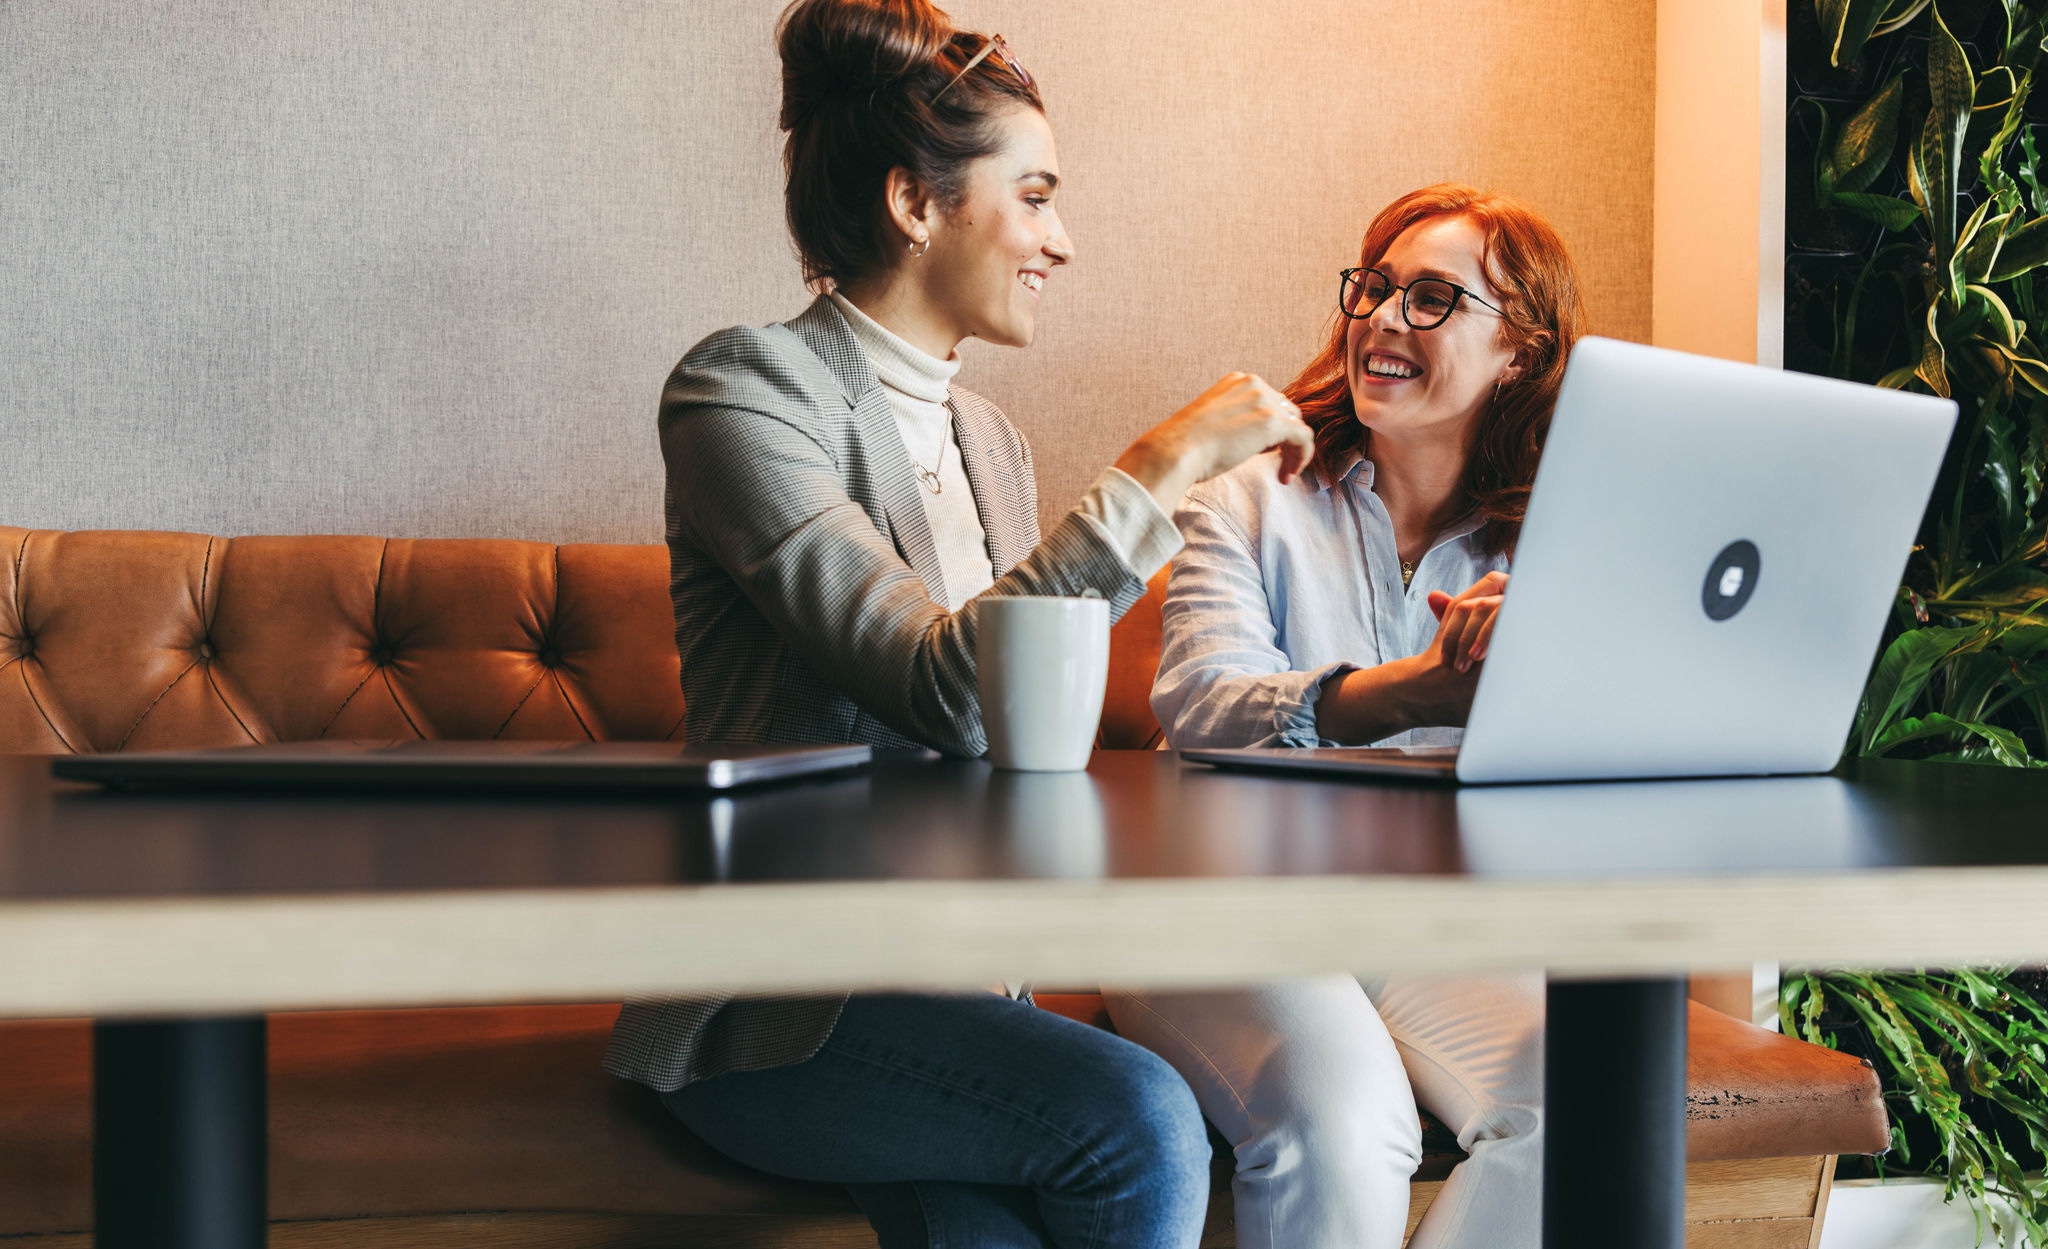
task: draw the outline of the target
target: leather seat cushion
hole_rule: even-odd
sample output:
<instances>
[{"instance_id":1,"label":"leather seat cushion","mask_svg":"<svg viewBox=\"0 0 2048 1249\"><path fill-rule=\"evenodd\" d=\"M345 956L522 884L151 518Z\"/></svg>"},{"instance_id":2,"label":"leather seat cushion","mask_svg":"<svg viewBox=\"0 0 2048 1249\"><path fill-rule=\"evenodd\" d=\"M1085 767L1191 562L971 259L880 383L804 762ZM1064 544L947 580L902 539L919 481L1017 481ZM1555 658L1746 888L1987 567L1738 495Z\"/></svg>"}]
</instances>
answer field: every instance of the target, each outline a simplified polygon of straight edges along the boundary
<instances>
[{"instance_id":1,"label":"leather seat cushion","mask_svg":"<svg viewBox=\"0 0 2048 1249\"><path fill-rule=\"evenodd\" d=\"M646 1090L608 1076L598 1067L617 1005L278 1014L270 1018L271 1217L305 1219L506 1210L606 1212L620 1214L805 1214L850 1212L852 1204L838 1186L790 1182L736 1165L687 1134ZM80 1020L0 1024L0 1235L86 1229L91 1223L90 1025Z\"/></svg>"},{"instance_id":2,"label":"leather seat cushion","mask_svg":"<svg viewBox=\"0 0 2048 1249\"><path fill-rule=\"evenodd\" d=\"M1688 1158L1694 1160L1833 1154L1876 1154L1889 1147L1889 1123L1877 1074L1866 1061L1750 1024L1691 1001L1688 1025Z\"/></svg>"},{"instance_id":3,"label":"leather seat cushion","mask_svg":"<svg viewBox=\"0 0 2048 1249\"><path fill-rule=\"evenodd\" d=\"M791 1182L748 1170L694 1140L645 1090L605 1075L598 1067L616 1005L281 1014L271 1017L272 1217L302 1219L498 1210L610 1212L624 1214L797 1214L850 1212L849 1200L834 1186ZM1688 1142L1692 1160L1877 1151L1885 1146L1885 1123L1874 1072L1855 1059L1779 1036L1694 1004L1690 1035ZM0 1024L0 1235L84 1229L90 1225L90 1028L82 1021ZM1447 1131L1427 1120L1423 1179L1440 1179L1461 1157ZM1046 994L1041 1005L1087 1022L1106 1023L1098 996Z\"/></svg>"},{"instance_id":4,"label":"leather seat cushion","mask_svg":"<svg viewBox=\"0 0 2048 1249\"><path fill-rule=\"evenodd\" d=\"M1876 1073L1864 1060L1784 1036L1694 1002L1688 1002L1687 1156L1692 1161L1724 1159L1879 1153L1888 1147L1888 1122ZM1105 1029L1112 1026L1099 995L1082 993L1037 993L1039 1005ZM1444 1155L1457 1155L1456 1144L1444 1126L1425 1114L1425 1172L1418 1178L1440 1178Z\"/></svg>"}]
</instances>

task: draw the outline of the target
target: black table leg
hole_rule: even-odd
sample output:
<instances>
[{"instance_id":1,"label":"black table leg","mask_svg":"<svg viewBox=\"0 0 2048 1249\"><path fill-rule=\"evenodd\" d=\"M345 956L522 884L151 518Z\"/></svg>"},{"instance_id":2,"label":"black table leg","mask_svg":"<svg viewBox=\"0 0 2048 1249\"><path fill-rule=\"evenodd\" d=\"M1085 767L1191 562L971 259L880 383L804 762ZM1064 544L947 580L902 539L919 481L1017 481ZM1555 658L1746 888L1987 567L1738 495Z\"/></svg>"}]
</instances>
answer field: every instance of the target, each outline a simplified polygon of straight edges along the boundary
<instances>
[{"instance_id":1,"label":"black table leg","mask_svg":"<svg viewBox=\"0 0 2048 1249\"><path fill-rule=\"evenodd\" d=\"M264 1249L267 1229L266 1022L260 1017L100 1024L94 1030L94 1212L97 1249Z\"/></svg>"},{"instance_id":2,"label":"black table leg","mask_svg":"<svg viewBox=\"0 0 2048 1249\"><path fill-rule=\"evenodd\" d=\"M1684 1237L1687 986L1684 978L1549 983L1547 995L1543 1239L1547 1249L1682 1249Z\"/></svg>"}]
</instances>

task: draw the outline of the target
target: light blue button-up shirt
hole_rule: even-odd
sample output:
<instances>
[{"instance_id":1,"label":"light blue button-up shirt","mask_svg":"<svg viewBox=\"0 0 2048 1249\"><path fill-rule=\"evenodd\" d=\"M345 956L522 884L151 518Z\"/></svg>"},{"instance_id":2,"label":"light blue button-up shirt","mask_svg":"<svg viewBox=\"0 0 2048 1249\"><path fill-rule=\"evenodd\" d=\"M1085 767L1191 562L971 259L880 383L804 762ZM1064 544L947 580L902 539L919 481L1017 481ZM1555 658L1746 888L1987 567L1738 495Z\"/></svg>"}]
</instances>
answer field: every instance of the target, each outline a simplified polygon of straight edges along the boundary
<instances>
[{"instance_id":1,"label":"light blue button-up shirt","mask_svg":"<svg viewBox=\"0 0 2048 1249\"><path fill-rule=\"evenodd\" d=\"M1316 732L1316 702L1331 675L1419 654L1434 640L1439 623L1426 602L1431 590L1460 594L1488 572L1508 569L1507 554L1487 554L1478 541L1481 519L1471 516L1438 535L1404 591L1392 518L1373 488L1374 465L1356 457L1331 478L1312 468L1288 486L1277 482L1278 453L1267 453L1191 490L1174 516L1186 545L1174 560L1164 609L1162 653L1150 705L1175 748L1337 745ZM1416 728L1377 745L1452 745L1461 740L1462 728Z\"/></svg>"}]
</instances>

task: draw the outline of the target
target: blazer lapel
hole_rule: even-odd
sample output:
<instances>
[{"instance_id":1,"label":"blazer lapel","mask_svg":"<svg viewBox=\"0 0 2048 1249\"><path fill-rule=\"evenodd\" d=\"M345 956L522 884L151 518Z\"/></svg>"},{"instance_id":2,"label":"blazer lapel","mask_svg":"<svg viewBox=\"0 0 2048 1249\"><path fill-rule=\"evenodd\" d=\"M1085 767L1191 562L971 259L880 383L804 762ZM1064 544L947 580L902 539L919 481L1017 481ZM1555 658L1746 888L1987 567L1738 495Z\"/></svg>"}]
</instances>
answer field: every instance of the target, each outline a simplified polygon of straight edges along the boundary
<instances>
[{"instance_id":1,"label":"blazer lapel","mask_svg":"<svg viewBox=\"0 0 2048 1249\"><path fill-rule=\"evenodd\" d=\"M970 483L994 574L1000 578L1022 561L1036 544L1036 515L1023 516L1014 495L1013 469L998 462L992 450L1002 440L1000 431L990 428L991 414L957 390L947 404L953 413L955 435L960 447L963 468Z\"/></svg>"},{"instance_id":2,"label":"blazer lapel","mask_svg":"<svg viewBox=\"0 0 2048 1249\"><path fill-rule=\"evenodd\" d=\"M933 601L943 605L948 601L943 573L910 460L885 392L843 316L829 298L821 295L807 311L786 324L837 377L855 426L862 462L844 466L849 475L864 474L866 487L880 503L889 522L889 536L901 556L918 573Z\"/></svg>"}]
</instances>

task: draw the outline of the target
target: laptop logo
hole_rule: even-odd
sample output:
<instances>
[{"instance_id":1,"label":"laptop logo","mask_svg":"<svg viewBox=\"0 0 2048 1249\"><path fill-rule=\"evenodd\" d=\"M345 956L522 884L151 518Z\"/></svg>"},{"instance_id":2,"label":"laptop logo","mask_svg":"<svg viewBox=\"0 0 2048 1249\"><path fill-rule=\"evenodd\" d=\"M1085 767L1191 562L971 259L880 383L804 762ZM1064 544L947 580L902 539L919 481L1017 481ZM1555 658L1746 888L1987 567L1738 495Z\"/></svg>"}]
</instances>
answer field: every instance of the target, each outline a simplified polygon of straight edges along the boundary
<instances>
[{"instance_id":1,"label":"laptop logo","mask_svg":"<svg viewBox=\"0 0 2048 1249\"><path fill-rule=\"evenodd\" d=\"M1754 592L1759 570L1760 554L1755 544L1747 540L1737 540L1726 547L1716 557L1707 574L1702 591L1702 604L1707 617L1716 621L1727 620L1742 610Z\"/></svg>"}]
</instances>

